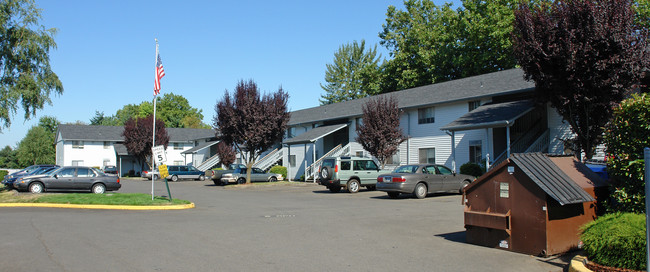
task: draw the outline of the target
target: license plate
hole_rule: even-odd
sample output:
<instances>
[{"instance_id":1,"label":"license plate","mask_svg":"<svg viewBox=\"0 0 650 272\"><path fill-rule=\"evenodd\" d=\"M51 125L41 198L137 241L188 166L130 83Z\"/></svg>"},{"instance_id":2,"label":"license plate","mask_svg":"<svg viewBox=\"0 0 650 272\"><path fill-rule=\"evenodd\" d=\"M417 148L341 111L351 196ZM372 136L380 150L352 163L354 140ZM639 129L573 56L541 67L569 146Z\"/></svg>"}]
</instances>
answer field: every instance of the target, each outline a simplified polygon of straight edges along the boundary
<instances>
[{"instance_id":1,"label":"license plate","mask_svg":"<svg viewBox=\"0 0 650 272\"><path fill-rule=\"evenodd\" d=\"M391 182L392 181L391 177L383 177L384 182Z\"/></svg>"}]
</instances>

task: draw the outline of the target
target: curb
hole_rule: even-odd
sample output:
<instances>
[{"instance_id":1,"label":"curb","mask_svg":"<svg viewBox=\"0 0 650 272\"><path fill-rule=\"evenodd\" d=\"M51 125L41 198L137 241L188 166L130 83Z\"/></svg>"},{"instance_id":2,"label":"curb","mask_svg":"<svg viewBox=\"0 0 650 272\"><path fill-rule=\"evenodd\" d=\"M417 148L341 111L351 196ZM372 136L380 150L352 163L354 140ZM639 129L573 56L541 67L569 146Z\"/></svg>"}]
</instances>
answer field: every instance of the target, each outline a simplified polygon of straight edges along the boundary
<instances>
[{"instance_id":1,"label":"curb","mask_svg":"<svg viewBox=\"0 0 650 272\"><path fill-rule=\"evenodd\" d=\"M576 255L570 262L568 271L571 272L590 272L593 271L589 269L584 265L587 261L587 257L586 256Z\"/></svg>"},{"instance_id":2,"label":"curb","mask_svg":"<svg viewBox=\"0 0 650 272\"><path fill-rule=\"evenodd\" d=\"M0 207L34 207L57 208L86 209L118 210L176 210L196 208L194 203L183 205L157 206L142 206L120 205L100 205L78 204L65 204L43 203L0 203Z\"/></svg>"}]
</instances>

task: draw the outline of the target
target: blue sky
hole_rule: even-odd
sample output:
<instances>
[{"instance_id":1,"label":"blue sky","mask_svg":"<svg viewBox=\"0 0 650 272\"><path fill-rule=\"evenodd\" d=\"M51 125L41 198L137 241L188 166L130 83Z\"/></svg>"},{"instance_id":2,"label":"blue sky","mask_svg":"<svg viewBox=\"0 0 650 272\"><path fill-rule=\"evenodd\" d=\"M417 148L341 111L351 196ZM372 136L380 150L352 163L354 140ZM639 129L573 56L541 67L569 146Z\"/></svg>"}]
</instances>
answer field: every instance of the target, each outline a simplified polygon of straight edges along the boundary
<instances>
[{"instance_id":1,"label":"blue sky","mask_svg":"<svg viewBox=\"0 0 650 272\"><path fill-rule=\"evenodd\" d=\"M403 0L338 1L183 1L179 1L36 0L38 7L42 9L42 26L59 29L55 39L57 46L50 54L52 68L63 83L64 94L52 97L52 104L37 112L37 116L26 122L22 117L24 112L19 111L14 115L11 128L3 128L0 137L0 148L9 145L15 148L29 128L37 124L41 116L53 116L62 122L89 121L98 110L110 116L127 104L136 104L153 99L155 48L155 38L159 39L161 55L166 75L162 80L162 94L172 92L186 97L191 106L202 110L205 123L212 124L215 103L222 98L226 89L232 90L240 79L253 79L263 92L275 91L281 86L290 94L289 107L291 111L318 106L323 91L319 85L324 82L325 65L332 62L334 54L340 45L365 38L367 46L377 44L383 58L389 57L378 36L386 17L385 13L390 4L403 10ZM459 1L452 1L455 9L459 7ZM447 1L435 0L440 5Z\"/></svg>"}]
</instances>

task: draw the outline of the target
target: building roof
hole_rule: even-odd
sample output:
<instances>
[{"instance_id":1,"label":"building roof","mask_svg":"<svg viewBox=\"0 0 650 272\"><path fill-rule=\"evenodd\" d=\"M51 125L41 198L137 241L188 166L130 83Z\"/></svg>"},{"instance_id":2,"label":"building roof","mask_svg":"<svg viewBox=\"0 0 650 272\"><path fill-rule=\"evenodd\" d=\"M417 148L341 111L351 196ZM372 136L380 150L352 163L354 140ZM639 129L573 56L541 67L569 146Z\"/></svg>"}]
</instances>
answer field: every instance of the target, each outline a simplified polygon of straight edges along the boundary
<instances>
[{"instance_id":1,"label":"building roof","mask_svg":"<svg viewBox=\"0 0 650 272\"><path fill-rule=\"evenodd\" d=\"M303 133L295 137L286 140L282 143L290 145L312 143L317 140L348 126L347 124L337 124L339 125L334 125L317 127L313 129Z\"/></svg>"},{"instance_id":2,"label":"building roof","mask_svg":"<svg viewBox=\"0 0 650 272\"><path fill-rule=\"evenodd\" d=\"M520 100L509 102L483 105L467 113L450 123L439 129L444 130L455 131L470 130L484 128L504 127L515 122L515 120L534 109L535 105L534 100Z\"/></svg>"},{"instance_id":3,"label":"building roof","mask_svg":"<svg viewBox=\"0 0 650 272\"><path fill-rule=\"evenodd\" d=\"M194 147L185 151L181 152L181 154L191 154L196 153L201 150L212 146L213 145L219 143L219 141L215 140L213 141L209 141L201 143Z\"/></svg>"},{"instance_id":4,"label":"building roof","mask_svg":"<svg viewBox=\"0 0 650 272\"><path fill-rule=\"evenodd\" d=\"M539 153L518 153L511 156L510 160L514 162L526 175L546 193L562 205L580 203L584 202L595 201L595 199L591 196L546 155Z\"/></svg>"},{"instance_id":5,"label":"building roof","mask_svg":"<svg viewBox=\"0 0 650 272\"><path fill-rule=\"evenodd\" d=\"M61 124L58 128L57 138L56 141L65 140L96 141L102 141L123 142L124 139L122 135L124 128L123 126L108 126L86 125L79 125ZM166 128L169 137L171 142L189 142L201 139L208 139L215 136L214 130L210 129L173 128ZM59 139L59 134L62 139Z\"/></svg>"},{"instance_id":6,"label":"building roof","mask_svg":"<svg viewBox=\"0 0 650 272\"><path fill-rule=\"evenodd\" d=\"M402 109L407 109L466 100L477 99L499 95L503 95L526 92L534 89L534 82L524 80L524 72L520 69L510 69L446 82L428 85L380 95L381 96L394 96L398 102L398 106ZM373 97L368 97L359 99L330 104L291 112L291 118L288 124L295 125L353 117L362 115L362 106Z\"/></svg>"}]
</instances>

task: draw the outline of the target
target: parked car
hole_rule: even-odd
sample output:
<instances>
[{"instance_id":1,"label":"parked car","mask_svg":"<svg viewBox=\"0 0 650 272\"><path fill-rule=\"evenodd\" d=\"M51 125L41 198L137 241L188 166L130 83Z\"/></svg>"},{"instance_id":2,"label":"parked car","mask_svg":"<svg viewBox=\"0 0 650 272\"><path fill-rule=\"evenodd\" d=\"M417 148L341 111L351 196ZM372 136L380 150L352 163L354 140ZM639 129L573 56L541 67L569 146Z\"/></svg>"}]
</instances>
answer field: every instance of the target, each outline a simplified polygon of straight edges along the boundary
<instances>
[{"instance_id":1,"label":"parked car","mask_svg":"<svg viewBox=\"0 0 650 272\"><path fill-rule=\"evenodd\" d=\"M34 193L41 193L45 191L89 191L100 195L106 191L113 191L121 188L120 179L116 176L109 176L98 170L90 167L78 166L68 166L59 168L47 174L28 176L22 177L14 182L14 188L20 191L28 191Z\"/></svg>"},{"instance_id":2,"label":"parked car","mask_svg":"<svg viewBox=\"0 0 650 272\"><path fill-rule=\"evenodd\" d=\"M379 175L376 185L378 190L387 192L388 196L392 198L397 198L400 193L413 193L416 198L420 199L425 198L428 193L443 192L453 192L462 193L464 188L474 180L473 176L455 173L450 169L442 165L424 164L417 164L413 165L404 165L397 168L390 174Z\"/></svg>"},{"instance_id":3,"label":"parked car","mask_svg":"<svg viewBox=\"0 0 650 272\"><path fill-rule=\"evenodd\" d=\"M205 172L201 171L192 166L171 165L167 167L169 175L165 178L172 181L177 181L180 179L190 179L201 180L201 181L205 180Z\"/></svg>"},{"instance_id":4,"label":"parked car","mask_svg":"<svg viewBox=\"0 0 650 272\"><path fill-rule=\"evenodd\" d=\"M222 186L232 182L236 182L237 184L241 184L246 183L247 172L247 168L238 168L229 173L223 174L220 180ZM268 173L258 168L252 168L251 177L251 182L275 182L279 180L283 180L285 178L280 174Z\"/></svg>"},{"instance_id":5,"label":"parked car","mask_svg":"<svg viewBox=\"0 0 650 272\"><path fill-rule=\"evenodd\" d=\"M228 183L229 182L222 182L221 179L224 174L232 173L237 169L243 168L247 168L246 165L242 164L230 164L227 169L217 170L210 170L205 172L208 172L212 173L207 175L210 176L213 181L215 185L224 185Z\"/></svg>"},{"instance_id":6,"label":"parked car","mask_svg":"<svg viewBox=\"0 0 650 272\"><path fill-rule=\"evenodd\" d=\"M17 179L21 177L45 173L47 171L51 171L60 167L57 165L52 165L49 164L45 165L33 165L10 175L6 175L1 183L7 188L13 188L13 184Z\"/></svg>"},{"instance_id":7,"label":"parked car","mask_svg":"<svg viewBox=\"0 0 650 272\"><path fill-rule=\"evenodd\" d=\"M108 165L109 166L104 166L103 169L102 169L105 174L116 175L118 174L117 168L116 166L112 166Z\"/></svg>"},{"instance_id":8,"label":"parked car","mask_svg":"<svg viewBox=\"0 0 650 272\"><path fill-rule=\"evenodd\" d=\"M141 172L141 177L146 178L150 180L151 180L153 175L155 178L156 179L160 179L160 176L158 170L145 170Z\"/></svg>"},{"instance_id":9,"label":"parked car","mask_svg":"<svg viewBox=\"0 0 650 272\"><path fill-rule=\"evenodd\" d=\"M339 192L343 187L350 193L355 193L359 191L360 187L364 186L369 190L374 190L376 185L376 180L378 175L391 172L387 170L380 170L376 163L371 158L351 157L328 157L323 160L319 173L319 181L321 185L325 186L332 192Z\"/></svg>"}]
</instances>

